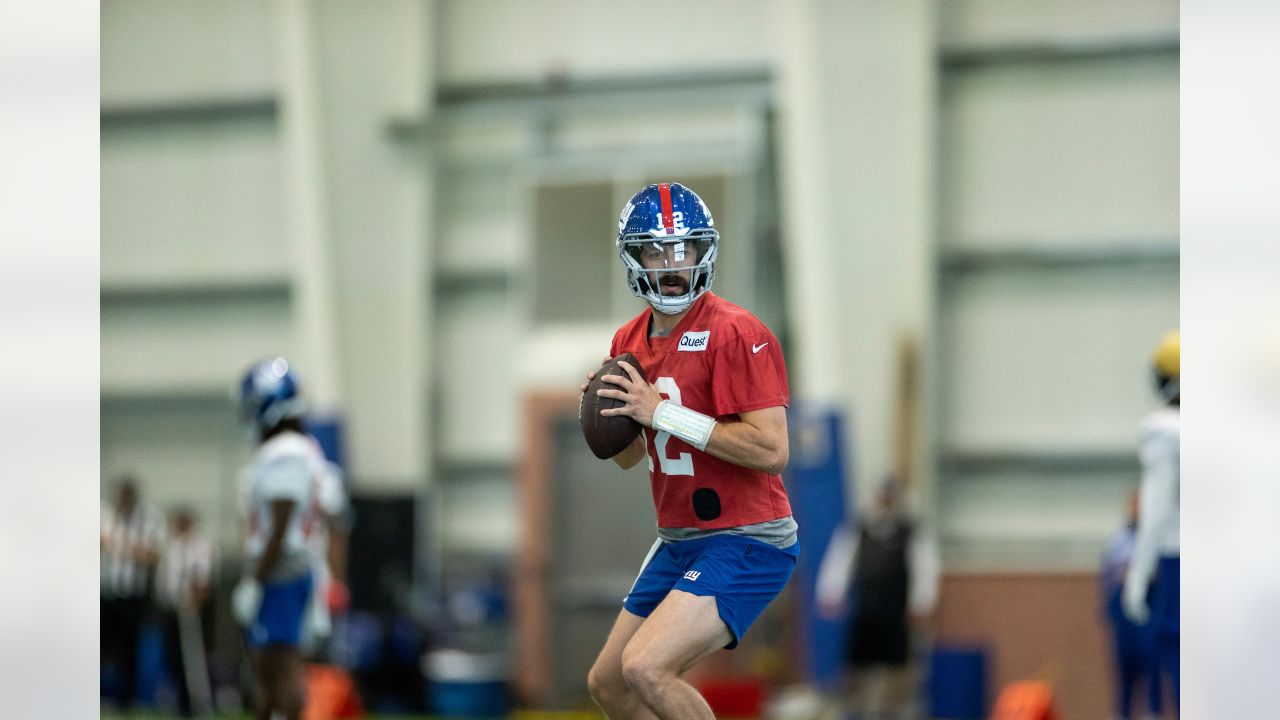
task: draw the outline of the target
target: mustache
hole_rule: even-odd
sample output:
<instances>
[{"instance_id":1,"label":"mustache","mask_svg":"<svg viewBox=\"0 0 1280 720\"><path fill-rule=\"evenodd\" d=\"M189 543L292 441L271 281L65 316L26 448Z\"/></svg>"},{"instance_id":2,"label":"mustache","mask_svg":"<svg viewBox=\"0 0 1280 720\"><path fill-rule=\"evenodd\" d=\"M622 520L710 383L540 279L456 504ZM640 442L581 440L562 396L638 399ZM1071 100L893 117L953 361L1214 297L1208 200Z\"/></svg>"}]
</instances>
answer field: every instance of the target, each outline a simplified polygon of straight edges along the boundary
<instances>
[{"instance_id":1,"label":"mustache","mask_svg":"<svg viewBox=\"0 0 1280 720\"><path fill-rule=\"evenodd\" d=\"M689 292L690 286L688 281L680 277L670 276L666 276L659 279L657 284L657 288L664 292L668 289L674 290L678 294L685 294Z\"/></svg>"}]
</instances>

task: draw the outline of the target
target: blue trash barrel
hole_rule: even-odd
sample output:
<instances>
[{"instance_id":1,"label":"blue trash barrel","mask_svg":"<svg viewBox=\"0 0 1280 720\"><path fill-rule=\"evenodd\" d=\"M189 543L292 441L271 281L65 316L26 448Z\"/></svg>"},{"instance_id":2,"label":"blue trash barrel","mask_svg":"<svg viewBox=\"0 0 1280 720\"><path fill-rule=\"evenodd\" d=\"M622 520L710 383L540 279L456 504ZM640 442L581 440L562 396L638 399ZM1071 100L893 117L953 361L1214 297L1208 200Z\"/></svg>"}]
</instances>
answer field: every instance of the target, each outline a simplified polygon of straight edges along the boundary
<instances>
[{"instance_id":1,"label":"blue trash barrel","mask_svg":"<svg viewBox=\"0 0 1280 720\"><path fill-rule=\"evenodd\" d=\"M422 663L427 682L426 691L428 708L434 714L443 717L488 718L505 716L511 707L507 684L505 656L499 655L487 655L450 649L429 652Z\"/></svg>"},{"instance_id":2,"label":"blue trash barrel","mask_svg":"<svg viewBox=\"0 0 1280 720\"><path fill-rule=\"evenodd\" d=\"M959 720L981 720L986 717L987 703L987 662L985 649L969 647L954 647L938 646L931 653L929 672L929 699L930 717L938 719Z\"/></svg>"}]
</instances>

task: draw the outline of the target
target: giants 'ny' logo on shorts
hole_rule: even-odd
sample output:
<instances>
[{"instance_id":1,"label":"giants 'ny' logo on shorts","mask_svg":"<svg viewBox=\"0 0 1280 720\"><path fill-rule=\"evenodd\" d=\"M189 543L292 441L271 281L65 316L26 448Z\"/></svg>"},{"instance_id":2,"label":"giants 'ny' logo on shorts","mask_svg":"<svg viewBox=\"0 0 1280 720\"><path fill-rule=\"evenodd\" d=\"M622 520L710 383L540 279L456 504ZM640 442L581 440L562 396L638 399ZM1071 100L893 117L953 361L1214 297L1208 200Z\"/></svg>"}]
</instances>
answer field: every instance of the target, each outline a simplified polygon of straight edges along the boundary
<instances>
[{"instance_id":1,"label":"giants 'ny' logo on shorts","mask_svg":"<svg viewBox=\"0 0 1280 720\"><path fill-rule=\"evenodd\" d=\"M683 577L687 580L692 581L696 581L700 575L699 571L690 570L685 573Z\"/></svg>"}]
</instances>

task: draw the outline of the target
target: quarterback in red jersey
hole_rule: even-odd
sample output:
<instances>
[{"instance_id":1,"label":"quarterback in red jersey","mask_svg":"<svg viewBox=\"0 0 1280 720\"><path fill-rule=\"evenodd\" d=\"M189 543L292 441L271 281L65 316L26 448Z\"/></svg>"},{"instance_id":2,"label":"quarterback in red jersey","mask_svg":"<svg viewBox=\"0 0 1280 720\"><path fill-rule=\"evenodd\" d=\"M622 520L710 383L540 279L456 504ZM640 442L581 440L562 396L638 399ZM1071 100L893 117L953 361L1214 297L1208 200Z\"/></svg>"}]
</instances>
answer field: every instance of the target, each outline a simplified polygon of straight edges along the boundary
<instances>
[{"instance_id":1,"label":"quarterback in red jersey","mask_svg":"<svg viewBox=\"0 0 1280 720\"><path fill-rule=\"evenodd\" d=\"M628 468L647 458L658 523L658 538L645 560L604 646L587 678L592 696L610 718L715 718L705 700L680 675L720 648L731 649L789 580L798 556L797 529L780 475L789 457L785 408L789 402L784 360L776 337L752 314L710 292L719 237L705 203L689 188L667 183L647 186L629 200L619 219L618 247L632 291L651 306L616 332L609 355L632 352L643 368L620 364L627 376L611 375L600 394L626 403L604 414L630 416L645 427L639 438L612 460Z\"/></svg>"}]
</instances>

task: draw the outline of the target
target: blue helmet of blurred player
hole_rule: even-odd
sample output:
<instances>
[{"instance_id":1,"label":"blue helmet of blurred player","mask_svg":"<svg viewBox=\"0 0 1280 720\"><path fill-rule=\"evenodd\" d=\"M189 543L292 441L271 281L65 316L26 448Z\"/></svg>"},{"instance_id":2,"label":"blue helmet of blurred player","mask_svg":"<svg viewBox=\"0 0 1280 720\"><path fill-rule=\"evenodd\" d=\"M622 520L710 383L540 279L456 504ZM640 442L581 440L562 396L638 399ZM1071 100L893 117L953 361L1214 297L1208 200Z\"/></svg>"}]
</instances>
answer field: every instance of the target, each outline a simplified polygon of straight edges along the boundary
<instances>
[{"instance_id":1,"label":"blue helmet of blurred player","mask_svg":"<svg viewBox=\"0 0 1280 720\"><path fill-rule=\"evenodd\" d=\"M245 371L237 387L237 397L241 420L260 432L271 429L284 420L300 418L305 409L297 376L283 357L274 357L257 361Z\"/></svg>"},{"instance_id":2,"label":"blue helmet of blurred player","mask_svg":"<svg viewBox=\"0 0 1280 720\"><path fill-rule=\"evenodd\" d=\"M678 183L649 184L630 199L621 211L616 243L627 274L627 282L634 295L646 299L656 311L671 315L678 314L689 308L698 297L711 288L719 235L708 207L695 192Z\"/></svg>"}]
</instances>

